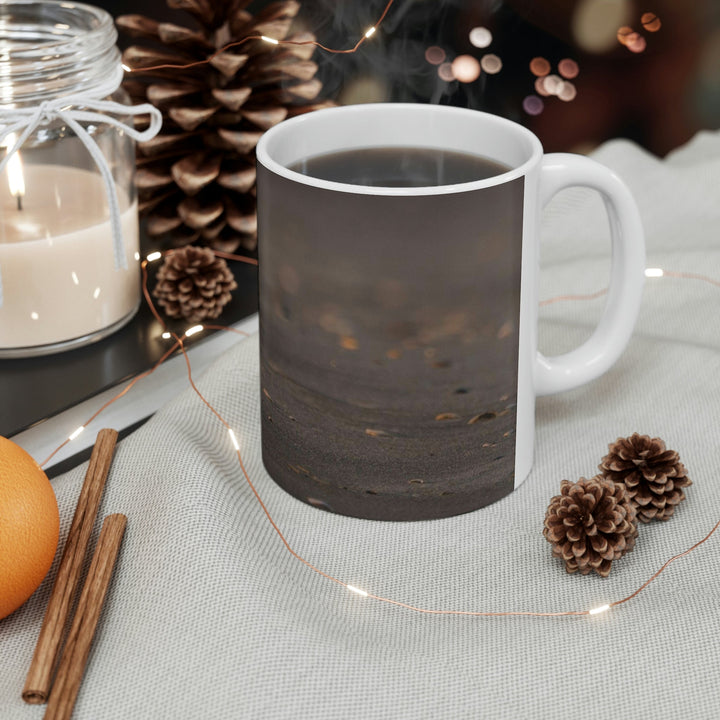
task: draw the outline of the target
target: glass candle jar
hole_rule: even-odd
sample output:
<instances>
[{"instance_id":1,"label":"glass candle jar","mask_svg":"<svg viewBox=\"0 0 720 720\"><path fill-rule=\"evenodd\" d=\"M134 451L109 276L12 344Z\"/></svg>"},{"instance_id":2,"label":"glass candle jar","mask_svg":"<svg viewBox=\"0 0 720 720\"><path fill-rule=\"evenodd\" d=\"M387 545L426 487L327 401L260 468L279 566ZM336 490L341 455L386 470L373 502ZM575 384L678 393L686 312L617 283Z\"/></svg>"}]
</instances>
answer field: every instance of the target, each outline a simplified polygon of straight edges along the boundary
<instances>
[{"instance_id":1,"label":"glass candle jar","mask_svg":"<svg viewBox=\"0 0 720 720\"><path fill-rule=\"evenodd\" d=\"M0 3L0 131L14 130L1 141L0 161L7 160L0 177L0 278L3 286L0 310L0 357L22 357L63 351L96 341L125 325L135 315L140 303L138 222L137 201L134 184L135 158L134 136L123 115L127 97L120 85L123 75L114 22L107 12L85 4L39 0L11 0Z\"/></svg>"}]
</instances>

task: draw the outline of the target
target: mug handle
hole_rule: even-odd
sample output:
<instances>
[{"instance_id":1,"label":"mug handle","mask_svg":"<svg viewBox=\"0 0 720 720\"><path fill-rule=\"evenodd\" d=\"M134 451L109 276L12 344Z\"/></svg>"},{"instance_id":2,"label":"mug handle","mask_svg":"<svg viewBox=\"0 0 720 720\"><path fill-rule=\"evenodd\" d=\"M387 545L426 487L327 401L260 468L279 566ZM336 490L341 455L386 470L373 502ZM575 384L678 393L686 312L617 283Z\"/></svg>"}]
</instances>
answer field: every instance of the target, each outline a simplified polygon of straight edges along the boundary
<instances>
[{"instance_id":1,"label":"mug handle","mask_svg":"<svg viewBox=\"0 0 720 720\"><path fill-rule=\"evenodd\" d=\"M612 260L607 298L603 314L596 329L589 339L579 347L562 355L547 357L538 352L535 367L535 387L537 395L548 395L577 387L603 374L619 358L631 336L639 311L644 281L645 259L644 233L638 209L628 188L614 172L597 162L583 156L566 153L554 153L545 156L541 167L540 190L540 202L543 209L556 193L571 186L584 186L598 191L602 196L608 215L611 234Z\"/></svg>"}]
</instances>

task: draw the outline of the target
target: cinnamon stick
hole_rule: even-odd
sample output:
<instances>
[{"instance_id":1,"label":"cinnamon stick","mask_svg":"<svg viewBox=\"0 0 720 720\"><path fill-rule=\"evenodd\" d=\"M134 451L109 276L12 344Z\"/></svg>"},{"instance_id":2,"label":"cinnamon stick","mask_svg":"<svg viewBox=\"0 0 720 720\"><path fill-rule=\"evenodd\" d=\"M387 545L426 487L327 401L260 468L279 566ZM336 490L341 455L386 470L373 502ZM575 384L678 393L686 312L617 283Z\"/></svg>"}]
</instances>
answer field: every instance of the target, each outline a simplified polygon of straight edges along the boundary
<instances>
[{"instance_id":1,"label":"cinnamon stick","mask_svg":"<svg viewBox=\"0 0 720 720\"><path fill-rule=\"evenodd\" d=\"M60 662L44 717L45 720L70 720L80 687L96 629L110 582L125 530L127 519L125 515L114 514L105 518L99 538Z\"/></svg>"},{"instance_id":2,"label":"cinnamon stick","mask_svg":"<svg viewBox=\"0 0 720 720\"><path fill-rule=\"evenodd\" d=\"M35 650L27 676L22 696L26 703L39 704L47 701L52 681L52 676L58 657L63 633L77 586L112 459L118 435L117 430L103 429L98 433L61 560L52 590Z\"/></svg>"}]
</instances>

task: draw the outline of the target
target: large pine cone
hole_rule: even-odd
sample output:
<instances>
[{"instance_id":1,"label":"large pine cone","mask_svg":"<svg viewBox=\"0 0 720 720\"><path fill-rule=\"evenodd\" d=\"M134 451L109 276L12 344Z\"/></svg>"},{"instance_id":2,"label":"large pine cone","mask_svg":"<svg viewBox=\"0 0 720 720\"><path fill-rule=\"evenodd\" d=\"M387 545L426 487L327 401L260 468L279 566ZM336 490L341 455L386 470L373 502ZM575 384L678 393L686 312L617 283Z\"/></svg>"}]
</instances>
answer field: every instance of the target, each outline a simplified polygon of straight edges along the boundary
<instances>
[{"instance_id":1,"label":"large pine cone","mask_svg":"<svg viewBox=\"0 0 720 720\"><path fill-rule=\"evenodd\" d=\"M254 16L245 9L252 0L166 0L169 8L186 11L192 16L191 27L159 22L140 15L126 15L116 18L119 29L146 42L127 48L122 61L134 70L124 84L134 102L152 102L163 114L163 130L152 140L139 144L136 181L141 209L149 236L170 239L170 244L177 247L196 243L233 253L239 246L252 251L256 247L255 147L263 132L287 117L330 104L313 102L322 86L316 77L317 65L311 61L314 45L274 45L254 39L216 55L210 62L183 69L162 69L143 72L142 68L163 64L182 65L205 60L222 47L248 36L264 35L277 39L301 41L315 40L309 32L288 36L301 4L295 0L271 3Z\"/></svg>"},{"instance_id":2,"label":"large pine cone","mask_svg":"<svg viewBox=\"0 0 720 720\"><path fill-rule=\"evenodd\" d=\"M216 257L211 249L189 246L169 252L157 273L157 283L152 293L170 318L182 318L191 322L200 322L204 320L217 318L226 304L231 300L231 293L237 286L233 275L224 259Z\"/></svg>"},{"instance_id":3,"label":"large pine cone","mask_svg":"<svg viewBox=\"0 0 720 720\"><path fill-rule=\"evenodd\" d=\"M601 461L599 468L604 477L625 486L628 494L636 508L639 520L646 523L654 519L667 520L674 514L675 508L685 497L683 488L692 484L677 452L667 449L662 439L635 433L627 438L618 438L616 442L609 445L609 452Z\"/></svg>"},{"instance_id":4,"label":"large pine cone","mask_svg":"<svg viewBox=\"0 0 720 720\"><path fill-rule=\"evenodd\" d=\"M564 479L561 484L561 494L552 498L545 517L543 534L553 547L553 554L564 561L568 573L580 572L583 576L593 571L605 578L609 573L613 562L632 550L638 535L635 510L623 486L597 476L591 479L580 478L576 484Z\"/></svg>"}]
</instances>

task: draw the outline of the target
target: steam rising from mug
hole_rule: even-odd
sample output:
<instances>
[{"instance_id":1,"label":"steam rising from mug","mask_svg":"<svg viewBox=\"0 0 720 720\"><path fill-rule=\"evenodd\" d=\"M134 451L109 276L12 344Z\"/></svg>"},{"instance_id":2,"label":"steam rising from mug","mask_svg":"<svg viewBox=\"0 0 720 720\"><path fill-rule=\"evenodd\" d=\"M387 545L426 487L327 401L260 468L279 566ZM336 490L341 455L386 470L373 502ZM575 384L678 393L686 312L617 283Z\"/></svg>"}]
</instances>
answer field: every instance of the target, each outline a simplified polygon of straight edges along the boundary
<instances>
[{"instance_id":1,"label":"steam rising from mug","mask_svg":"<svg viewBox=\"0 0 720 720\"><path fill-rule=\"evenodd\" d=\"M322 78L324 96L337 98L341 104L388 101L420 101L437 103L452 92L452 88L438 77L437 70L425 61L424 54L427 47L437 43L440 29L447 17L463 6L462 0L422 0L411 2L396 3L384 21L378 36L363 46L362 52L357 55L337 56L318 53L313 58L319 67L318 75ZM356 37L359 28L369 27L376 19L377 5L362 3L339 3L334 0L321 0L304 6L299 21L304 23L306 29L322 37L325 43L333 47L343 45L349 37Z\"/></svg>"}]
</instances>

